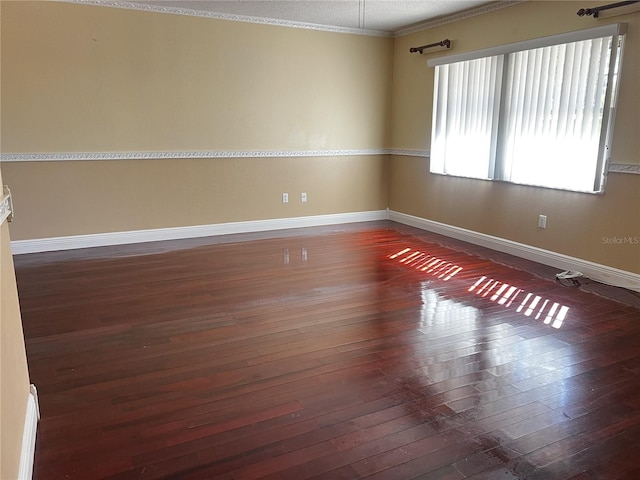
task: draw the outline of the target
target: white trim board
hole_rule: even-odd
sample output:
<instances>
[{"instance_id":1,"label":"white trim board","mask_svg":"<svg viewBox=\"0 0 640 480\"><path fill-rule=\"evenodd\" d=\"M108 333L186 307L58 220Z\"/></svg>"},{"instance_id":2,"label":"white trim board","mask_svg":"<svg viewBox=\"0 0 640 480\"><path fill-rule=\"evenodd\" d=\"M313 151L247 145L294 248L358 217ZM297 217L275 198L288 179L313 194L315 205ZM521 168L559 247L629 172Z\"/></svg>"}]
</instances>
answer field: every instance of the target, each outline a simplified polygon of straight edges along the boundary
<instances>
[{"instance_id":1,"label":"white trim board","mask_svg":"<svg viewBox=\"0 0 640 480\"><path fill-rule=\"evenodd\" d=\"M189 8L181 8L134 2L124 2L117 0L57 0L62 2L129 9L169 14L202 17L223 20L262 24L285 27L323 31L338 33L385 37L399 37L438 26L487 13L522 2L527 0L506 0L495 2L462 12L404 27L394 32L362 28L357 28L318 24L289 20L279 19L206 11ZM366 14L363 9L362 15Z\"/></svg>"},{"instance_id":2,"label":"white trim board","mask_svg":"<svg viewBox=\"0 0 640 480\"><path fill-rule=\"evenodd\" d=\"M611 267L508 240L394 211L379 210L373 211L239 222L132 231L82 235L13 241L11 243L13 255L84 248L203 237L244 233L252 233L297 228L383 220L387 219L400 223L447 236L550 266L563 270L578 270L589 278L607 284L621 287L640 292L640 275Z\"/></svg>"},{"instance_id":3,"label":"white trim board","mask_svg":"<svg viewBox=\"0 0 640 480\"><path fill-rule=\"evenodd\" d=\"M36 162L69 161L146 160L182 159L210 159L243 158L270 158L346 156L381 155L392 153L391 149L375 148L373 149L344 149L322 150L274 150L256 151L248 150L234 151L218 150L160 151L99 152L85 152L11 153L0 153L0 162Z\"/></svg>"},{"instance_id":4,"label":"white trim board","mask_svg":"<svg viewBox=\"0 0 640 480\"><path fill-rule=\"evenodd\" d=\"M383 220L387 219L387 210L370 211L274 219L167 228L70 236L25 240L11 241L13 255L94 247L193 238L244 233L251 233L286 229Z\"/></svg>"},{"instance_id":5,"label":"white trim board","mask_svg":"<svg viewBox=\"0 0 640 480\"><path fill-rule=\"evenodd\" d=\"M443 17L433 19L404 27L394 32L394 37L401 37L451 23L498 10L504 8L521 3L528 0L503 0L498 2L494 2L471 9L455 14L448 15Z\"/></svg>"},{"instance_id":6,"label":"white trim board","mask_svg":"<svg viewBox=\"0 0 640 480\"><path fill-rule=\"evenodd\" d=\"M455 54L432 58L427 61L427 65L431 67L495 56L553 46L561 44L570 43L597 38L608 37L626 34L626 24L622 23L614 23L553 35L477 50Z\"/></svg>"},{"instance_id":7,"label":"white trim board","mask_svg":"<svg viewBox=\"0 0 640 480\"><path fill-rule=\"evenodd\" d=\"M30 392L28 397L24 428L23 433L22 446L18 476L18 480L30 480L32 477L35 451L36 441L37 425L40 417L37 391L35 385L30 385Z\"/></svg>"},{"instance_id":8,"label":"white trim board","mask_svg":"<svg viewBox=\"0 0 640 480\"><path fill-rule=\"evenodd\" d=\"M383 37L392 37L394 33L390 32L371 29L345 27L310 23L290 20L278 19L237 14L214 12L206 10L200 10L188 8L179 8L172 6L165 6L150 4L130 2L124 2L117 0L56 0L61 2L136 10L159 13L189 16L239 22L260 24L276 26L339 33Z\"/></svg>"},{"instance_id":9,"label":"white trim board","mask_svg":"<svg viewBox=\"0 0 640 480\"><path fill-rule=\"evenodd\" d=\"M116 161L139 160L168 160L193 159L210 160L232 158L273 158L338 157L386 155L422 157L429 158L430 154L429 150L412 149L379 148L369 149L311 150L226 151L218 150L202 151L198 150L180 151L141 151L119 152L62 152L0 153L0 162L47 162L70 161ZM625 164L609 163L607 172L635 174L640 174L640 164Z\"/></svg>"},{"instance_id":10,"label":"white trim board","mask_svg":"<svg viewBox=\"0 0 640 480\"><path fill-rule=\"evenodd\" d=\"M420 229L454 238L519 257L557 268L561 271L568 270L576 270L582 272L586 277L599 282L640 292L640 275L626 271L588 261L528 245L505 239L441 223L418 217L394 211L389 211L389 220L415 227Z\"/></svg>"}]
</instances>

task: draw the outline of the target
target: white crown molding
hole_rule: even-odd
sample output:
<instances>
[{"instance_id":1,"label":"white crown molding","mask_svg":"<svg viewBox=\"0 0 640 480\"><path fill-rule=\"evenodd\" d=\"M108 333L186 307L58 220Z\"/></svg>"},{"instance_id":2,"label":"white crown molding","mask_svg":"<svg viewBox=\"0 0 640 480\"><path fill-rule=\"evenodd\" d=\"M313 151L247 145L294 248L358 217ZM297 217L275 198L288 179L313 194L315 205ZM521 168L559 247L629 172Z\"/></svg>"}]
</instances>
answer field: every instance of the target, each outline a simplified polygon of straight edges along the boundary
<instances>
[{"instance_id":1,"label":"white crown molding","mask_svg":"<svg viewBox=\"0 0 640 480\"><path fill-rule=\"evenodd\" d=\"M640 292L640 275L635 273L622 270L532 246L509 240L422 218L394 211L389 211L388 219L400 223L488 248L557 268L562 271L569 270L580 271L587 277L599 282Z\"/></svg>"},{"instance_id":2,"label":"white crown molding","mask_svg":"<svg viewBox=\"0 0 640 480\"><path fill-rule=\"evenodd\" d=\"M394 37L400 37L405 36L432 28L443 25L463 20L469 18L488 13L528 1L529 0L506 0L504 1L498 1L473 9L468 10L460 13L446 16L412 25L398 30L394 32Z\"/></svg>"},{"instance_id":3,"label":"white crown molding","mask_svg":"<svg viewBox=\"0 0 640 480\"><path fill-rule=\"evenodd\" d=\"M273 26L294 28L327 32L382 37L393 37L393 33L383 31L359 28L355 28L332 26L278 19L266 18L224 13L205 11L147 4L143 4L113 0L54 0L63 3L69 3L126 9L169 14L198 17L239 22L260 24Z\"/></svg>"},{"instance_id":4,"label":"white crown molding","mask_svg":"<svg viewBox=\"0 0 640 480\"><path fill-rule=\"evenodd\" d=\"M267 25L339 33L383 37L400 37L439 26L499 10L529 0L509 0L499 1L483 6L456 14L446 16L405 27L394 32L390 32L370 29L333 26L286 20L198 10L131 2L124 2L116 0L53 0L62 3L71 3L134 10L214 19Z\"/></svg>"},{"instance_id":5,"label":"white crown molding","mask_svg":"<svg viewBox=\"0 0 640 480\"><path fill-rule=\"evenodd\" d=\"M52 251L56 251L105 246L194 238L244 233L253 233L307 227L332 225L383 220L387 219L387 210L369 211L274 219L179 227L80 235L15 241L11 242L12 251L13 255Z\"/></svg>"}]
</instances>

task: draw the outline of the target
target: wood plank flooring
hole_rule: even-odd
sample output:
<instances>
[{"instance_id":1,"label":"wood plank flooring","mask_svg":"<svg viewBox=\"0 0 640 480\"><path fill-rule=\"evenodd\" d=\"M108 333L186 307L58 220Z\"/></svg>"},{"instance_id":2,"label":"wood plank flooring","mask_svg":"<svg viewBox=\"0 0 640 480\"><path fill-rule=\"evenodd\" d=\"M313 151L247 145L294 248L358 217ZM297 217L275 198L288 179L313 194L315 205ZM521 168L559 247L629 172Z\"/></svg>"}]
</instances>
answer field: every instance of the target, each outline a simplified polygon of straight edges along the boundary
<instances>
[{"instance_id":1,"label":"wood plank flooring","mask_svg":"<svg viewBox=\"0 0 640 480\"><path fill-rule=\"evenodd\" d=\"M219 238L16 256L15 261L31 379L38 389L42 416L38 432L34 476L35 480L64 479L386 479L640 479L640 308L581 289L563 287L539 274L547 268L514 259L511 265L499 254L383 221L351 227L301 230L231 243Z\"/></svg>"}]
</instances>

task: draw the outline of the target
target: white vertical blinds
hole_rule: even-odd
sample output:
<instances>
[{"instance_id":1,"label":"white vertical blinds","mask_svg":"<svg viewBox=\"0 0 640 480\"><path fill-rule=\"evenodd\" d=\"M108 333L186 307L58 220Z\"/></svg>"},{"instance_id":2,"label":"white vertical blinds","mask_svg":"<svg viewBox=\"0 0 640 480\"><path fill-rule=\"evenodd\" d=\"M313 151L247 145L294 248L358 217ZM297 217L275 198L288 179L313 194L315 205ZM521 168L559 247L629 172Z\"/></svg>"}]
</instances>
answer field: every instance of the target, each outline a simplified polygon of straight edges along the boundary
<instances>
[{"instance_id":1,"label":"white vertical blinds","mask_svg":"<svg viewBox=\"0 0 640 480\"><path fill-rule=\"evenodd\" d=\"M603 168L608 132L616 54L621 42L616 34L589 39L438 65L435 72L431 165L431 172L452 175L503 180L517 183L588 192L600 191L603 186Z\"/></svg>"},{"instance_id":2,"label":"white vertical blinds","mask_svg":"<svg viewBox=\"0 0 640 480\"><path fill-rule=\"evenodd\" d=\"M608 37L514 53L508 69L506 90L508 99L504 114L507 125L503 161L504 167L504 180L552 187L586 191L593 190L599 151L600 131L602 124L604 95L606 91L610 49L612 38Z\"/></svg>"},{"instance_id":3,"label":"white vertical blinds","mask_svg":"<svg viewBox=\"0 0 640 480\"><path fill-rule=\"evenodd\" d=\"M441 66L436 69L435 88L437 98L434 104L434 124L431 155L434 162L433 166L443 173L480 178L488 178L489 162L492 155L494 132L497 119L497 100L495 86L497 78L501 75L502 57L489 57Z\"/></svg>"}]
</instances>

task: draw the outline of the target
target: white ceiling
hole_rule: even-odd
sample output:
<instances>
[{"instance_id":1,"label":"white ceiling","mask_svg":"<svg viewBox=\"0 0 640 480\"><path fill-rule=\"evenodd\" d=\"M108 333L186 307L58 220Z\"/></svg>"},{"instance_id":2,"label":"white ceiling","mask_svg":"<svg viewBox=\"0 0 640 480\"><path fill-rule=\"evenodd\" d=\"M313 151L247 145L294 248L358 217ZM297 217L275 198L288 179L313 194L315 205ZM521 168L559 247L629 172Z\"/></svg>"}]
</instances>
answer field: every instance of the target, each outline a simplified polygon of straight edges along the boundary
<instances>
[{"instance_id":1,"label":"white ceiling","mask_svg":"<svg viewBox=\"0 0 640 480\"><path fill-rule=\"evenodd\" d=\"M371 31L383 32L390 34L401 32L409 27L463 12L487 8L492 10L515 2L509 1L505 2L480 0L230 0L121 0L107 3L113 3L119 6L141 7L145 9L163 10L174 13L201 14L208 16L250 21L258 19L264 21L274 20L287 23L320 25L332 28L355 30L365 33Z\"/></svg>"}]
</instances>

